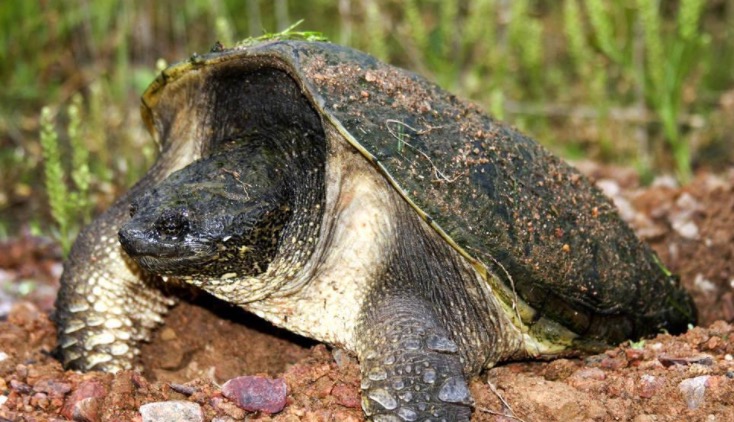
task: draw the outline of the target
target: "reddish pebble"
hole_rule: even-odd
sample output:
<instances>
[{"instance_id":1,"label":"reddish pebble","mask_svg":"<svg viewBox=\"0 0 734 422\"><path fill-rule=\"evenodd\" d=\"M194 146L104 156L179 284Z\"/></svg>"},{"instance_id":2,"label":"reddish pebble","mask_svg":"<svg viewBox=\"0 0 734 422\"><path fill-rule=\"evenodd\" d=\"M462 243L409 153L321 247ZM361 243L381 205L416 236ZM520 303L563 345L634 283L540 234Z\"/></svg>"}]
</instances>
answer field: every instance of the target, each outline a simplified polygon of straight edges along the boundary
<instances>
[{"instance_id":1,"label":"reddish pebble","mask_svg":"<svg viewBox=\"0 0 734 422\"><path fill-rule=\"evenodd\" d=\"M222 394L243 409L250 411L259 411L271 414L279 412L285 407L286 401L287 389L285 381L281 378L273 379L257 376L242 376L230 380L225 383L222 388Z\"/></svg>"},{"instance_id":2,"label":"reddish pebble","mask_svg":"<svg viewBox=\"0 0 734 422\"><path fill-rule=\"evenodd\" d=\"M574 372L572 377L580 379L586 379L597 380L601 381L606 379L606 375L605 372L597 368L583 368Z\"/></svg>"},{"instance_id":3,"label":"reddish pebble","mask_svg":"<svg viewBox=\"0 0 734 422\"><path fill-rule=\"evenodd\" d=\"M72 387L71 384L54 380L48 379L44 379L35 383L33 390L38 392L47 393L50 397L55 398L63 397L64 396L71 391Z\"/></svg>"},{"instance_id":4,"label":"reddish pebble","mask_svg":"<svg viewBox=\"0 0 734 422\"><path fill-rule=\"evenodd\" d=\"M72 419L76 422L97 422L101 421L100 410L102 399L97 397L88 397L77 402L74 406L72 413Z\"/></svg>"},{"instance_id":5,"label":"reddish pebble","mask_svg":"<svg viewBox=\"0 0 734 422\"><path fill-rule=\"evenodd\" d=\"M601 361L600 366L605 369L616 370L627 367L628 363L625 357L621 356L616 356L614 357L606 358Z\"/></svg>"},{"instance_id":6,"label":"reddish pebble","mask_svg":"<svg viewBox=\"0 0 734 422\"><path fill-rule=\"evenodd\" d=\"M675 365L683 365L685 366L694 364L698 364L706 366L712 366L714 362L713 358L708 355L702 355L691 357L682 357L682 358L665 355L662 355L657 358L665 367L669 367Z\"/></svg>"},{"instance_id":7,"label":"reddish pebble","mask_svg":"<svg viewBox=\"0 0 734 422\"><path fill-rule=\"evenodd\" d=\"M12 380L11 379L10 384L11 389L17 391L18 393L25 394L29 394L32 390L32 388L28 385L22 382L16 380Z\"/></svg>"},{"instance_id":8,"label":"reddish pebble","mask_svg":"<svg viewBox=\"0 0 734 422\"><path fill-rule=\"evenodd\" d=\"M359 393L356 387L353 387L343 383L339 383L334 386L331 393L335 398L338 404L350 408L359 408L361 405L361 401Z\"/></svg>"},{"instance_id":9,"label":"reddish pebble","mask_svg":"<svg viewBox=\"0 0 734 422\"><path fill-rule=\"evenodd\" d=\"M88 398L104 398L107 394L107 390L105 386L102 382L95 380L90 380L80 383L79 385L66 400L63 408L61 414L68 419L72 419L75 409L77 403ZM83 407L87 408L91 406L92 401L90 401Z\"/></svg>"},{"instance_id":10,"label":"reddish pebble","mask_svg":"<svg viewBox=\"0 0 734 422\"><path fill-rule=\"evenodd\" d=\"M603 382L606 378L604 371L598 368L583 368L574 372L568 379L568 384L576 389L580 391L598 391L601 387Z\"/></svg>"},{"instance_id":11,"label":"reddish pebble","mask_svg":"<svg viewBox=\"0 0 734 422\"><path fill-rule=\"evenodd\" d=\"M656 393L664 384L664 379L653 376L651 375L645 374L641 376L640 382L640 386L638 392L639 396L643 398L649 398L653 397Z\"/></svg>"},{"instance_id":12,"label":"reddish pebble","mask_svg":"<svg viewBox=\"0 0 734 422\"><path fill-rule=\"evenodd\" d=\"M629 348L631 349L625 349L625 356L627 360L633 363L635 363L643 359L644 357L644 350L640 349L635 349Z\"/></svg>"}]
</instances>

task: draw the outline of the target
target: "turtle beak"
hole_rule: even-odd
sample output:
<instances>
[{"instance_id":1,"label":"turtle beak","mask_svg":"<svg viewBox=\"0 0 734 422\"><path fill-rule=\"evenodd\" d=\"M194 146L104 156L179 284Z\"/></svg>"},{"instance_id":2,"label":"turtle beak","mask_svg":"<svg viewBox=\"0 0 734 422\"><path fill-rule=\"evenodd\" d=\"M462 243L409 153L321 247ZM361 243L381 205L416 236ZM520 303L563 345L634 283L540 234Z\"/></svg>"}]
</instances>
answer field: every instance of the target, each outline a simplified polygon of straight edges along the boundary
<instances>
[{"instance_id":1,"label":"turtle beak","mask_svg":"<svg viewBox=\"0 0 734 422\"><path fill-rule=\"evenodd\" d=\"M176 235L163 235L156 229L152 229L143 225L135 224L134 220L124 224L118 232L119 241L124 251L144 269L157 274L176 275L183 270L203 264L216 257L216 248L213 243L196 241L188 238L186 234L180 233Z\"/></svg>"},{"instance_id":2,"label":"turtle beak","mask_svg":"<svg viewBox=\"0 0 734 422\"><path fill-rule=\"evenodd\" d=\"M162 251L160 243L154 240L153 236L149 232L125 225L118 231L118 238L123 249L130 257L151 256L160 255Z\"/></svg>"}]
</instances>

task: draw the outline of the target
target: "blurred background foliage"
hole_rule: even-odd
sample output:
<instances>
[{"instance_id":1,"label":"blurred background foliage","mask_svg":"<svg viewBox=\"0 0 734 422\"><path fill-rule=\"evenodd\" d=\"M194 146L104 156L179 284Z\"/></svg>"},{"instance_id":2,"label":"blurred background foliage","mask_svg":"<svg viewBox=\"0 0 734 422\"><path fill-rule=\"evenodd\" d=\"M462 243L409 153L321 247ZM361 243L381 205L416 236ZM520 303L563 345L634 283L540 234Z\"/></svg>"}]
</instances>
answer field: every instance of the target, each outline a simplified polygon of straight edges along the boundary
<instances>
[{"instance_id":1,"label":"blurred background foliage","mask_svg":"<svg viewBox=\"0 0 734 422\"><path fill-rule=\"evenodd\" d=\"M207 50L218 40L228 47L241 38L279 31L303 18L298 31L319 31L332 41L365 50L391 63L414 70L459 95L481 104L488 112L532 135L547 147L571 160L585 159L636 167L643 177L672 172L684 183L697 171L720 171L734 164L734 0L458 0L185 0L94 0L4 0L0 12L0 204L0 238L26 230L54 234L68 240L85 220L109 204L115 196L143 175L157 153L139 118L139 96L163 66ZM43 187L44 177L57 186ZM44 176L44 152L49 163Z\"/></svg>"}]
</instances>

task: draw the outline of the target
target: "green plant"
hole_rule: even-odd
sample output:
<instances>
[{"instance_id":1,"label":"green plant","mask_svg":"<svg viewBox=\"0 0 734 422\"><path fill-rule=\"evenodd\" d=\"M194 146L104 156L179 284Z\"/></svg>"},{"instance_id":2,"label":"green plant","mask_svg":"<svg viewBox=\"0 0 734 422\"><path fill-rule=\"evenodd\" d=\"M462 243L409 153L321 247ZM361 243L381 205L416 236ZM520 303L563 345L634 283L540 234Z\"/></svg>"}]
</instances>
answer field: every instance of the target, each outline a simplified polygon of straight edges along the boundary
<instances>
[{"instance_id":1,"label":"green plant","mask_svg":"<svg viewBox=\"0 0 734 422\"><path fill-rule=\"evenodd\" d=\"M658 0L634 0L634 14L622 14L620 19L624 25L616 25L612 14L602 0L589 0L586 5L597 48L607 59L617 67L620 75L634 86L634 91L641 94L645 102L660 121L664 139L670 147L677 177L682 183L691 179L691 153L688 139L684 136L680 123L683 106L683 90L693 71L702 63L705 52L703 48L708 41L708 36L698 28L704 2L700 0L680 0L675 25L664 21ZM572 34L569 38L573 56L579 56L578 37ZM641 45L636 44L634 36L638 24L643 36ZM568 18L574 15L574 6L566 4ZM576 0L566 0L568 4ZM570 27L567 23L567 33Z\"/></svg>"},{"instance_id":2,"label":"green plant","mask_svg":"<svg viewBox=\"0 0 734 422\"><path fill-rule=\"evenodd\" d=\"M646 97L661 120L664 135L672 150L677 174L681 181L686 182L691 178L691 160L688 142L683 135L679 124L684 84L691 73L702 58L702 48L708 39L698 28L704 0L681 0L677 14L677 31L664 37L658 1L637 0L645 36L644 40L646 55L646 72L647 84Z\"/></svg>"},{"instance_id":3,"label":"green plant","mask_svg":"<svg viewBox=\"0 0 734 422\"><path fill-rule=\"evenodd\" d=\"M46 228L48 223L32 213L43 193L32 191L41 184L38 111L43 104L68 104L74 92L84 93L82 138L89 154L90 200L101 208L143 174L156 152L138 116L139 95L155 77L155 61L176 62L195 52L207 52L217 39L226 47L246 35L277 34L292 20L304 19L302 36L321 31L329 38L376 55L389 62L423 74L451 92L478 103L496 117L519 127L552 149L572 157L635 165L648 177L674 167L682 181L690 177L691 157L707 160L705 155L697 155L691 139L728 138L715 133L714 124L689 125L685 122L708 122L724 93L734 88L734 7L731 2L636 0L563 0L555 3L530 0L463 0L457 3L438 0L314 0L306 3L293 0L207 0L140 2L98 0L81 9L66 0L31 1L7 0L11 7L0 7L0 81L6 82L0 94L0 229L10 235L33 221ZM61 157L74 161L63 131ZM734 157L731 152L719 160L729 164ZM65 182L71 187L76 183L70 174ZM66 111L62 109L60 123L66 120Z\"/></svg>"},{"instance_id":4,"label":"green plant","mask_svg":"<svg viewBox=\"0 0 734 422\"><path fill-rule=\"evenodd\" d=\"M40 124L41 128L40 140L43 151L44 165L45 185L52 217L57 226L56 236L61 245L65 255L69 251L72 240L69 232L71 223L67 198L68 191L64 179L64 171L62 165L57 133L54 124L54 120L50 107L44 107L41 112Z\"/></svg>"},{"instance_id":5,"label":"green plant","mask_svg":"<svg viewBox=\"0 0 734 422\"><path fill-rule=\"evenodd\" d=\"M68 173L68 178L72 181L73 189L69 189L67 173L64 169L59 139L51 109L44 106L41 112L40 125L41 129L40 140L43 152L44 164L45 185L52 217L56 225L54 233L62 248L64 255L68 254L79 227L88 222L90 217L92 204L89 200L89 188L91 176L88 164L88 153L82 141L81 126L81 96L76 94L67 110L69 120L67 132L71 154L71 169Z\"/></svg>"},{"instance_id":6,"label":"green plant","mask_svg":"<svg viewBox=\"0 0 734 422\"><path fill-rule=\"evenodd\" d=\"M645 343L645 339L642 339L636 342L630 340L629 345L630 343L630 348L636 350L643 350L644 348Z\"/></svg>"},{"instance_id":7,"label":"green plant","mask_svg":"<svg viewBox=\"0 0 734 422\"><path fill-rule=\"evenodd\" d=\"M246 46L255 44L262 41L279 40L294 40L317 41L329 41L322 33L314 31L294 31L294 29L303 23L303 20L299 20L290 26L279 32L275 33L266 33L260 36L247 38L237 43L236 46Z\"/></svg>"}]
</instances>

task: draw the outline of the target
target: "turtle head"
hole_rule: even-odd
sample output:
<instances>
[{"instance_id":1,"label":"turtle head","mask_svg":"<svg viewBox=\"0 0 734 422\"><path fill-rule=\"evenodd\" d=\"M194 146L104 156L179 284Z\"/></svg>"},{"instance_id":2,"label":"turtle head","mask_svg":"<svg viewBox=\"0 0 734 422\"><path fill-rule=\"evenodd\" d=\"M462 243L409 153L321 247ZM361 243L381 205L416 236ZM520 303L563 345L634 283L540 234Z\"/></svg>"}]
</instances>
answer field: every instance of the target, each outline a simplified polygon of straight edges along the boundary
<instances>
[{"instance_id":1,"label":"turtle head","mask_svg":"<svg viewBox=\"0 0 734 422\"><path fill-rule=\"evenodd\" d=\"M195 277L217 277L223 274L256 275L264 271L276 252L281 231L291 215L279 170L262 154L244 149L224 151L196 161L171 175L161 183L134 200L130 207L131 219L122 226L118 233L120 243L127 254L146 270L159 275Z\"/></svg>"}]
</instances>

